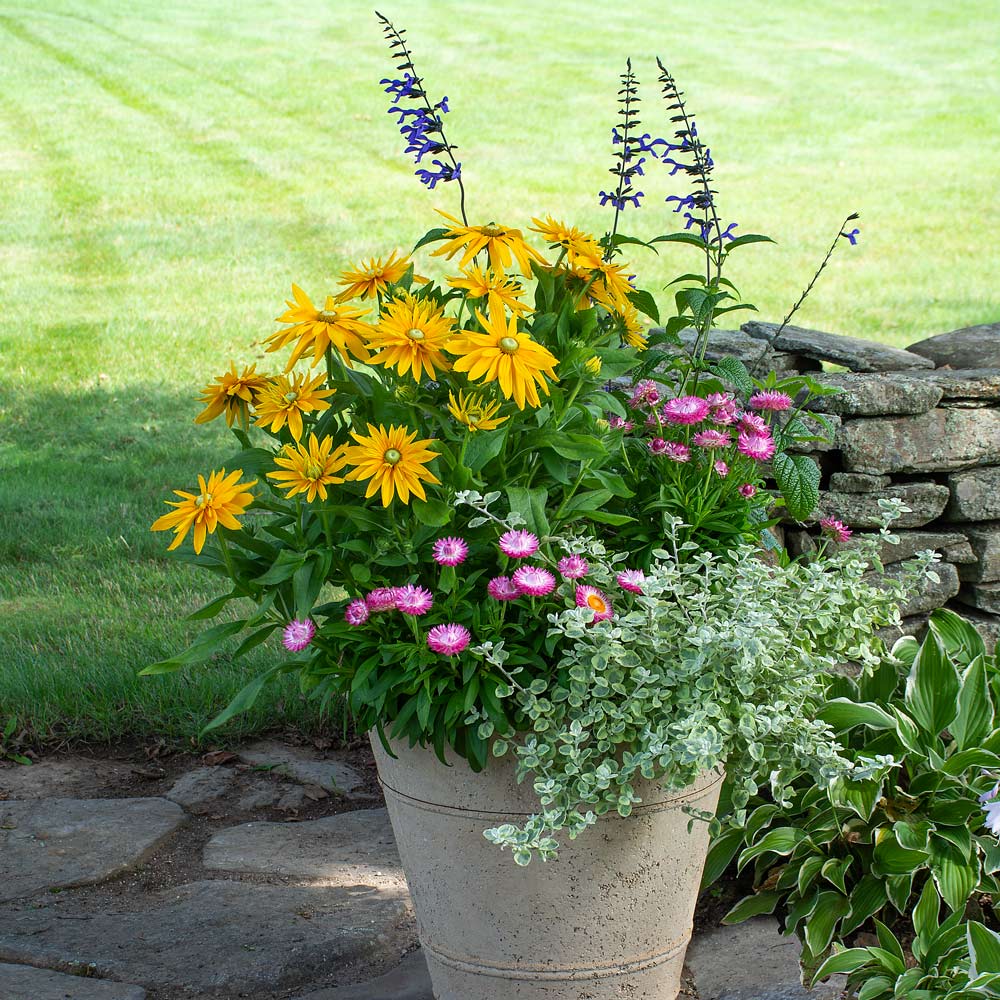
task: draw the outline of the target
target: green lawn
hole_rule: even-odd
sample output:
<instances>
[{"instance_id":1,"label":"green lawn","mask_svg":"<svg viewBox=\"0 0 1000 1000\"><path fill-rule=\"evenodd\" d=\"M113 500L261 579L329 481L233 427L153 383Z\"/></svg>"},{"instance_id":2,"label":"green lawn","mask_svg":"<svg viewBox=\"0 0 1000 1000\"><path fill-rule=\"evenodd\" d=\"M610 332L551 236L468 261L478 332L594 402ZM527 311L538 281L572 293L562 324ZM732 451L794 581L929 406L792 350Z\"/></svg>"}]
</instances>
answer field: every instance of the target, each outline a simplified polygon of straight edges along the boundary
<instances>
[{"instance_id":1,"label":"green lawn","mask_svg":"<svg viewBox=\"0 0 1000 1000\"><path fill-rule=\"evenodd\" d=\"M137 679L135 670L182 645L194 628L178 620L212 594L205 581L165 555L165 537L147 532L170 490L231 451L223 426L193 427L197 391L229 363L255 361L293 280L319 297L339 270L360 256L405 247L435 223L434 206L456 211L452 188L428 192L414 181L377 81L393 71L371 10L352 2L43 2L0 5L0 721L14 713L40 733L107 739L128 733L189 736L261 665L267 649L245 666L225 661L172 678ZM731 275L768 318L778 318L804 285L844 214L862 211L863 243L841 251L799 322L903 345L923 336L1000 317L997 181L1000 141L995 114L1000 90L993 41L1000 36L1000 8L986 0L897 6L828 0L780 5L759 0L718 4L633 2L617 10L572 2L478 4L437 0L385 8L408 32L429 87L451 98L450 135L461 147L472 221L520 224L545 211L601 232L609 222L594 196L607 182L618 75L628 55L647 86L643 120L652 132L666 131L650 67L659 53L682 82L713 152L723 213L780 241L777 247L746 249ZM673 224L661 198L678 190L665 171L646 177L647 207L626 219L625 230L648 238ZM317 725L291 688L276 691L243 726ZM647 287L656 288L691 264L684 248L636 259Z\"/></svg>"}]
</instances>

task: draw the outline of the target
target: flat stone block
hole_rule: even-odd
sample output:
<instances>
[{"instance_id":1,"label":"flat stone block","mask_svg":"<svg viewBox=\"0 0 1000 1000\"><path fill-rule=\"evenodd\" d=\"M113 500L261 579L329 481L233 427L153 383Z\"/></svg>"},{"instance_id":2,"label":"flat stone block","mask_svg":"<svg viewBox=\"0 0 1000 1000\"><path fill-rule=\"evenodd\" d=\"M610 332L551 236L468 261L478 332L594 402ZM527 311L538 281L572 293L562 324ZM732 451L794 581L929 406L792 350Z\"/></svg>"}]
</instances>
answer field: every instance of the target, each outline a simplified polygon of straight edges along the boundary
<instances>
[{"instance_id":1,"label":"flat stone block","mask_svg":"<svg viewBox=\"0 0 1000 1000\"><path fill-rule=\"evenodd\" d=\"M959 601L991 614L1000 614L1000 582L992 583L970 584L963 586L958 596Z\"/></svg>"},{"instance_id":2,"label":"flat stone block","mask_svg":"<svg viewBox=\"0 0 1000 1000\"><path fill-rule=\"evenodd\" d=\"M953 474L948 477L948 484L951 491L951 500L946 510L946 517L951 520L962 522L974 522L1000 519L1000 465Z\"/></svg>"},{"instance_id":3,"label":"flat stone block","mask_svg":"<svg viewBox=\"0 0 1000 1000\"><path fill-rule=\"evenodd\" d=\"M112 761L96 760L78 756L45 758L28 767L0 764L0 790L12 799L71 798L102 798L108 788L120 786L130 773L130 765Z\"/></svg>"},{"instance_id":4,"label":"flat stone block","mask_svg":"<svg viewBox=\"0 0 1000 1000\"><path fill-rule=\"evenodd\" d=\"M798 354L817 360L835 363L857 372L882 372L935 367L933 362L916 354L869 340L788 326L777 336L779 324L756 321L750 321L741 325L741 330L752 337L767 341L774 350Z\"/></svg>"},{"instance_id":5,"label":"flat stone block","mask_svg":"<svg viewBox=\"0 0 1000 1000\"><path fill-rule=\"evenodd\" d=\"M876 493L888 489L891 485L891 477L856 473L835 472L830 475L829 489L834 492L857 493Z\"/></svg>"},{"instance_id":6,"label":"flat stone block","mask_svg":"<svg viewBox=\"0 0 1000 1000\"><path fill-rule=\"evenodd\" d=\"M943 562L935 565L933 569L938 577L937 581L925 577L921 582L917 591L900 608L900 614L906 619L930 612L946 605L951 598L958 594L960 587L959 577L956 567L949 563ZM903 575L903 567L897 563L886 567L883 579L900 579Z\"/></svg>"},{"instance_id":7,"label":"flat stone block","mask_svg":"<svg viewBox=\"0 0 1000 1000\"><path fill-rule=\"evenodd\" d=\"M924 413L936 407L943 396L943 389L932 382L913 378L906 374L885 373L865 374L822 374L812 376L817 383L842 390L836 395L818 397L809 403L809 408L814 411L845 416L912 415Z\"/></svg>"},{"instance_id":8,"label":"flat stone block","mask_svg":"<svg viewBox=\"0 0 1000 1000\"><path fill-rule=\"evenodd\" d=\"M971 410L938 408L922 415L883 419L867 418L846 421L839 431L838 440L846 470L871 474L937 472L949 471L1000 462L1000 409L981 409Z\"/></svg>"},{"instance_id":9,"label":"flat stone block","mask_svg":"<svg viewBox=\"0 0 1000 1000\"><path fill-rule=\"evenodd\" d=\"M881 524L882 515L878 502L880 498L900 498L910 509L894 524L899 528L911 528L923 526L939 517L949 500L949 488L933 483L912 483L893 486L878 494L821 491L816 509L806 519L806 523L816 523L825 517L831 516L842 520L850 527L857 529L876 528Z\"/></svg>"},{"instance_id":10,"label":"flat stone block","mask_svg":"<svg viewBox=\"0 0 1000 1000\"><path fill-rule=\"evenodd\" d=\"M422 950L418 949L406 956L398 966L387 974L363 983L321 990L303 995L295 1000L435 1000L425 959Z\"/></svg>"},{"instance_id":11,"label":"flat stone block","mask_svg":"<svg viewBox=\"0 0 1000 1000\"><path fill-rule=\"evenodd\" d=\"M341 760L316 756L303 749L268 741L259 741L239 752L241 759L247 763L270 768L273 772L302 783L316 785L328 792L350 798L365 797L364 780L353 767Z\"/></svg>"},{"instance_id":12,"label":"flat stone block","mask_svg":"<svg viewBox=\"0 0 1000 1000\"><path fill-rule=\"evenodd\" d=\"M735 926L715 928L694 937L688 949L686 962L694 977L700 1000L833 1000L841 995L847 977L837 976L818 986L815 991L807 991L800 985L799 962L800 947L796 938L780 935L776 920L760 916Z\"/></svg>"},{"instance_id":13,"label":"flat stone block","mask_svg":"<svg viewBox=\"0 0 1000 1000\"><path fill-rule=\"evenodd\" d=\"M957 369L943 368L909 373L910 379L923 381L936 386L942 390L944 401L979 401L983 402L1000 401L1000 367L995 368L979 368Z\"/></svg>"},{"instance_id":14,"label":"flat stone block","mask_svg":"<svg viewBox=\"0 0 1000 1000\"><path fill-rule=\"evenodd\" d=\"M956 532L920 531L898 530L893 532L900 541L895 545L880 541L880 559L886 565L909 559L919 552L929 549L941 552L947 562L955 561L945 555L951 551L958 551L963 554L963 546L968 546L964 534ZM848 548L859 547L863 535L856 535L842 546Z\"/></svg>"},{"instance_id":15,"label":"flat stone block","mask_svg":"<svg viewBox=\"0 0 1000 1000\"><path fill-rule=\"evenodd\" d=\"M180 776L169 791L164 794L166 798L186 808L200 807L216 800L226 794L231 788L236 776L234 771L230 768L219 766L211 766L196 769Z\"/></svg>"},{"instance_id":16,"label":"flat stone block","mask_svg":"<svg viewBox=\"0 0 1000 1000\"><path fill-rule=\"evenodd\" d=\"M146 1000L146 991L140 987L90 978L70 975L24 965L0 964L0 996L5 1000Z\"/></svg>"},{"instance_id":17,"label":"flat stone block","mask_svg":"<svg viewBox=\"0 0 1000 1000\"><path fill-rule=\"evenodd\" d=\"M180 806L161 798L134 798L130 799L60 799L0 801L0 901L11 900L44 890L96 883L135 867L186 819Z\"/></svg>"},{"instance_id":18,"label":"flat stone block","mask_svg":"<svg viewBox=\"0 0 1000 1000\"><path fill-rule=\"evenodd\" d=\"M1000 368L1000 323L988 323L964 328L928 338L911 345L907 350L931 360L936 367L948 366L953 369L986 368Z\"/></svg>"},{"instance_id":19,"label":"flat stone block","mask_svg":"<svg viewBox=\"0 0 1000 1000\"><path fill-rule=\"evenodd\" d=\"M213 870L286 875L316 879L340 885L389 883L406 887L387 810L380 808L352 811L301 823L254 822L233 827L215 834L204 849L204 865Z\"/></svg>"},{"instance_id":20,"label":"flat stone block","mask_svg":"<svg viewBox=\"0 0 1000 1000\"><path fill-rule=\"evenodd\" d=\"M961 566L959 571L962 580L972 582L989 582L1000 581L1000 522L979 524L970 524L963 530L969 542L975 561L968 565Z\"/></svg>"},{"instance_id":21,"label":"flat stone block","mask_svg":"<svg viewBox=\"0 0 1000 1000\"><path fill-rule=\"evenodd\" d=\"M167 889L144 899L141 908L123 900L121 907L88 914L74 913L72 901L58 896L43 904L0 906L0 959L66 969L86 964L99 976L114 977L163 991L162 996L248 995L301 986L337 970L394 962L417 942L407 894L401 890L380 890L368 886L338 887L286 887L227 881L201 881Z\"/></svg>"}]
</instances>

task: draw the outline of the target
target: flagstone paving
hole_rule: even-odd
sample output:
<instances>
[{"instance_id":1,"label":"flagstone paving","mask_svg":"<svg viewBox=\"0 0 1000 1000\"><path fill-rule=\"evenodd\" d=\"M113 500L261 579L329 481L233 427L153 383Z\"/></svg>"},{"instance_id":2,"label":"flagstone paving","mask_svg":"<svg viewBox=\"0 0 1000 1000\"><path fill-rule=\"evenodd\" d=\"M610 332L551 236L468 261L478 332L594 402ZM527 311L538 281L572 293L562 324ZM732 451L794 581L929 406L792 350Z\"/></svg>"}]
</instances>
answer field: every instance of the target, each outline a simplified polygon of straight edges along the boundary
<instances>
[{"instance_id":1,"label":"flagstone paving","mask_svg":"<svg viewBox=\"0 0 1000 1000\"><path fill-rule=\"evenodd\" d=\"M0 1000L429 1000L433 997L392 832L365 750L331 754L265 740L237 753L211 752L198 763L178 757L137 761L55 757L26 768L0 765ZM798 985L797 945L779 935L773 919L761 918L736 927L697 933L687 959L692 973L681 996L697 1000L830 1000L843 988L838 982L808 993Z\"/></svg>"}]
</instances>

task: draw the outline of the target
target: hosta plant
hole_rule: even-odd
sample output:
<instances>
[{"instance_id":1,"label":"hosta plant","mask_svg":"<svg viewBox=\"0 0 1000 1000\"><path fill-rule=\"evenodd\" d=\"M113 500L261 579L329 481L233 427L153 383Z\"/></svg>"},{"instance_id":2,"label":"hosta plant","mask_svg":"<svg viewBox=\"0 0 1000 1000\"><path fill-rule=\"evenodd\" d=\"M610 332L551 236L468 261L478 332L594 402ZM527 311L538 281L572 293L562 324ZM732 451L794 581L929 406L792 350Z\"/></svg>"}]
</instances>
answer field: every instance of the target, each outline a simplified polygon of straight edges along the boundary
<instances>
[{"instance_id":1,"label":"hosta plant","mask_svg":"<svg viewBox=\"0 0 1000 1000\"><path fill-rule=\"evenodd\" d=\"M758 913L780 912L787 933L796 933L803 943L803 966L814 970L835 942L845 942L878 919L887 926L904 925L917 902L937 920L939 908L961 916L969 906L977 913L999 889L1000 851L995 834L984 827L982 800L995 798L1000 764L1000 670L973 626L944 608L933 614L923 643L904 637L882 663L867 666L857 679L837 675L828 682L829 699L816 715L834 729L848 759L881 762L876 775L860 781L845 775L828 786L817 785L807 774L794 783L794 790L782 801L757 801L744 822L724 832L715 843L706 880L712 880L734 856L740 868L754 868L754 892L735 906L726 919L733 923Z\"/></svg>"}]
</instances>

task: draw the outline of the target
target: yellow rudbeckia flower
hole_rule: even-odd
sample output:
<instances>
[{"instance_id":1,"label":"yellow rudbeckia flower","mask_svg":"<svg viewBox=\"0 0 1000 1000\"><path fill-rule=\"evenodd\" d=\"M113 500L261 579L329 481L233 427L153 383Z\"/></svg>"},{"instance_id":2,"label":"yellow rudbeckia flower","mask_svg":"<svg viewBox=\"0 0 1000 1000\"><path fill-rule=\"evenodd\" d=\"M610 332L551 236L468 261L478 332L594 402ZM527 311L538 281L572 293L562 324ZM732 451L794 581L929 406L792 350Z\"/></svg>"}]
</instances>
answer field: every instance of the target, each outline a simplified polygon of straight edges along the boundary
<instances>
[{"instance_id":1,"label":"yellow rudbeckia flower","mask_svg":"<svg viewBox=\"0 0 1000 1000\"><path fill-rule=\"evenodd\" d=\"M303 414L326 410L331 406L326 400L336 390L320 388L325 377L321 374L312 379L301 373L294 373L290 378L284 375L278 376L261 391L257 401L255 426L268 427L275 434L287 423L295 441L300 441L303 431Z\"/></svg>"},{"instance_id":2,"label":"yellow rudbeckia flower","mask_svg":"<svg viewBox=\"0 0 1000 1000\"><path fill-rule=\"evenodd\" d=\"M440 248L433 252L432 256L444 255L450 258L460 251L464 251L459 266L465 268L481 250L486 250L492 269L496 272L503 272L509 269L514 258L525 277L531 277L530 261L534 259L542 264L546 263L542 255L526 243L520 230L495 225L481 226L466 226L458 219L440 210L436 211L454 224L448 231L449 240Z\"/></svg>"},{"instance_id":3,"label":"yellow rudbeckia flower","mask_svg":"<svg viewBox=\"0 0 1000 1000\"><path fill-rule=\"evenodd\" d=\"M366 499L380 491L382 506L387 508L397 494L404 504L408 503L411 495L426 500L423 482L439 485L440 481L424 466L439 454L426 449L434 440L415 440L417 431L407 432L405 426L392 425L388 428L367 424L367 437L351 430L351 435L358 444L346 447L346 462L356 467L345 476L348 481L367 480Z\"/></svg>"},{"instance_id":4,"label":"yellow rudbeckia flower","mask_svg":"<svg viewBox=\"0 0 1000 1000\"><path fill-rule=\"evenodd\" d=\"M290 498L300 493L305 493L307 502L312 502L318 494L323 501L328 497L327 485L344 483L344 477L335 475L346 465L346 445L342 445L333 452L333 439L327 435L319 442L314 433L310 433L307 445L301 444L293 448L286 446L274 460L280 471L267 473L267 477L273 480L282 488L287 490L286 497Z\"/></svg>"},{"instance_id":5,"label":"yellow rudbeckia flower","mask_svg":"<svg viewBox=\"0 0 1000 1000\"><path fill-rule=\"evenodd\" d=\"M396 251L392 251L384 263L381 257L369 259L358 264L355 269L346 271L341 274L338 284L349 286L335 298L337 303L359 298L374 298L379 294L384 294L388 286L400 281L410 266L411 262L409 257L396 258Z\"/></svg>"},{"instance_id":6,"label":"yellow rudbeckia flower","mask_svg":"<svg viewBox=\"0 0 1000 1000\"><path fill-rule=\"evenodd\" d=\"M339 305L333 297L327 297L324 309L319 311L300 287L293 283L292 288L294 300L285 300L289 309L275 320L294 324L264 338L269 352L278 350L297 340L285 370L289 371L310 348L314 353L309 365L313 367L321 361L327 348L332 346L337 350L346 366L352 367L348 354L361 361L369 361L369 356L364 343L364 337L369 328L358 319L369 312Z\"/></svg>"},{"instance_id":7,"label":"yellow rudbeckia flower","mask_svg":"<svg viewBox=\"0 0 1000 1000\"><path fill-rule=\"evenodd\" d=\"M245 514L245 508L255 499L248 491L258 480L241 483L242 469L238 469L227 475L225 468L210 473L207 481L203 475L198 476L199 493L195 494L180 490L174 490L180 501L165 501L176 509L158 518L151 527L152 531L174 530L175 537L168 550L177 548L193 528L194 551L200 555L208 533L213 533L218 525L237 530L241 527L235 516Z\"/></svg>"},{"instance_id":8,"label":"yellow rudbeckia flower","mask_svg":"<svg viewBox=\"0 0 1000 1000\"><path fill-rule=\"evenodd\" d=\"M404 292L385 307L377 325L369 334L368 348L379 352L371 358L371 363L395 368L401 376L412 370L413 378L419 382L425 369L431 379L436 378L437 369L448 370L451 362L443 354L443 348L454 332L454 319L447 317L436 303L428 300L419 300Z\"/></svg>"}]
</instances>

